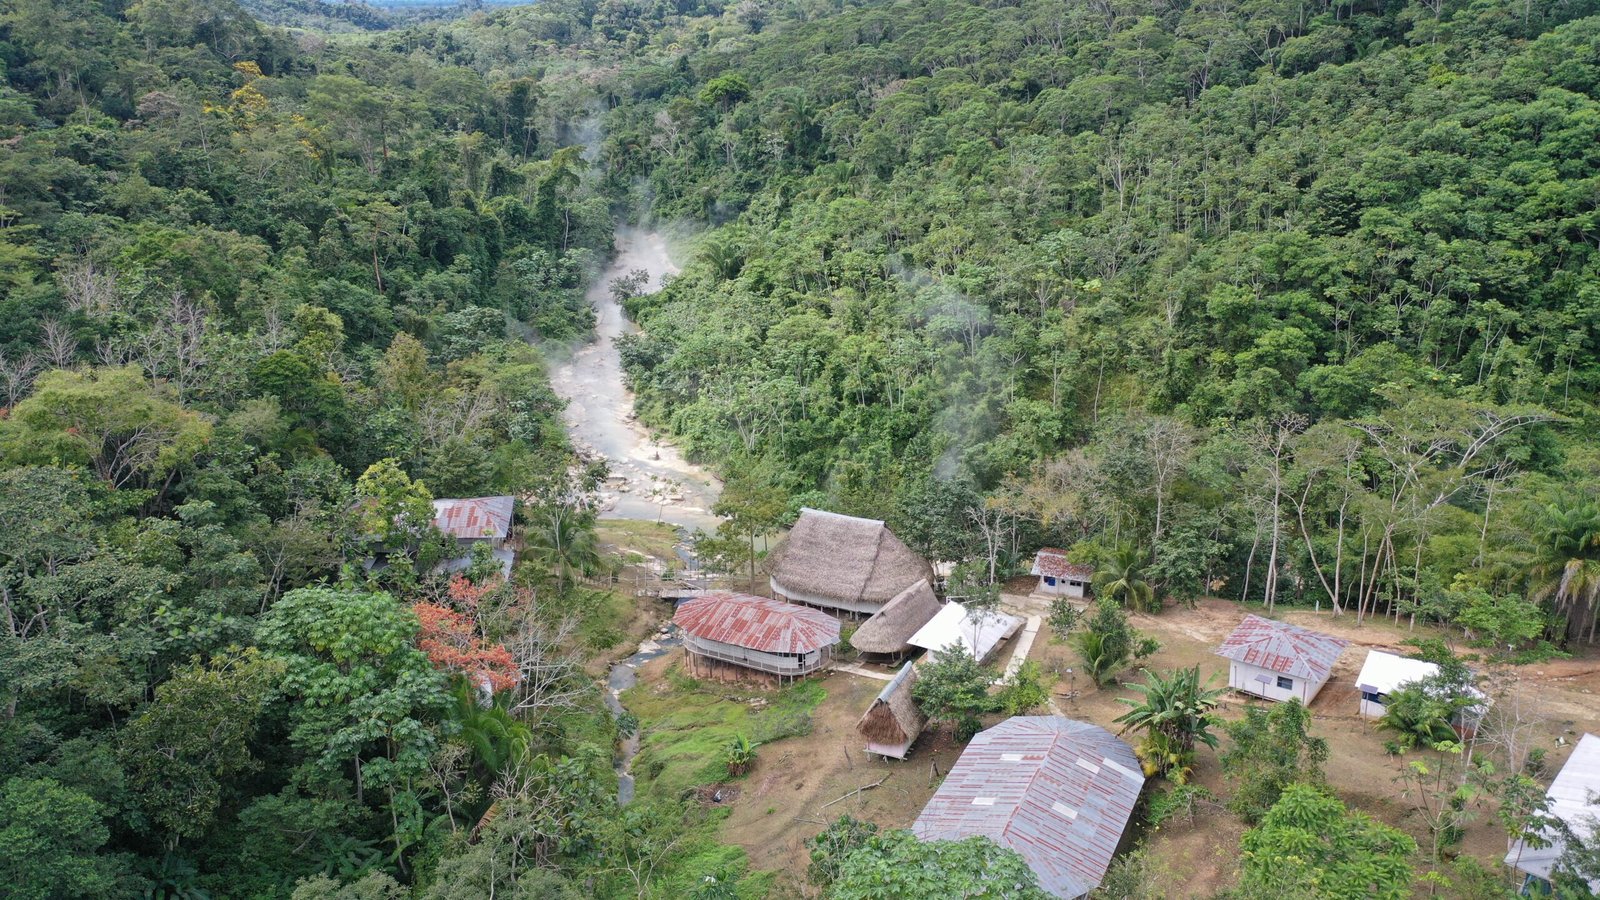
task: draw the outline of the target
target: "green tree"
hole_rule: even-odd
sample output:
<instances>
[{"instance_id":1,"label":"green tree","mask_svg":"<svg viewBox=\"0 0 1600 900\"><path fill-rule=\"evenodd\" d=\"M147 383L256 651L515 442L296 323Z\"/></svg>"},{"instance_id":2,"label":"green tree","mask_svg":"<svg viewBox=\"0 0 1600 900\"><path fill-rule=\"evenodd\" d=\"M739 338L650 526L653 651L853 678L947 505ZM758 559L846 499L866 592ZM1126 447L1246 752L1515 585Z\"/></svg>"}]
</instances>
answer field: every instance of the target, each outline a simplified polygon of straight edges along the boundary
<instances>
[{"instance_id":1,"label":"green tree","mask_svg":"<svg viewBox=\"0 0 1600 900\"><path fill-rule=\"evenodd\" d=\"M1026 660L1009 676L1004 680L996 700L1000 709L1008 715L1020 715L1045 708L1049 704L1051 688L1056 680L1052 677L1046 678L1037 660Z\"/></svg>"},{"instance_id":2,"label":"green tree","mask_svg":"<svg viewBox=\"0 0 1600 900\"><path fill-rule=\"evenodd\" d=\"M957 841L922 841L903 829L871 835L863 845L845 857L826 894L829 900L876 900L887 897L935 897L980 900L1044 900L1048 895L1037 886L1037 878L1020 855L981 835Z\"/></svg>"},{"instance_id":3,"label":"green tree","mask_svg":"<svg viewBox=\"0 0 1600 900\"><path fill-rule=\"evenodd\" d=\"M39 377L33 395L17 405L8 419L0 423L0 448L10 460L48 464L58 461L87 466L113 488L159 485L179 467L192 461L210 439L212 427L208 420L168 399L164 391L148 383L137 369L129 367L83 371L55 370Z\"/></svg>"},{"instance_id":4,"label":"green tree","mask_svg":"<svg viewBox=\"0 0 1600 900\"><path fill-rule=\"evenodd\" d=\"M230 784L260 768L249 747L262 713L285 670L281 662L262 658L256 650L218 657L206 665L193 664L180 670L156 689L156 699L121 731L120 754L128 779L147 815L164 830L169 851L182 839L200 838L210 829Z\"/></svg>"},{"instance_id":5,"label":"green tree","mask_svg":"<svg viewBox=\"0 0 1600 900\"><path fill-rule=\"evenodd\" d=\"M580 578L598 571L602 563L598 542L592 524L575 510L559 506L539 511L524 535L526 557L539 566L554 580L558 592L564 592Z\"/></svg>"},{"instance_id":6,"label":"green tree","mask_svg":"<svg viewBox=\"0 0 1600 900\"><path fill-rule=\"evenodd\" d=\"M1476 686L1476 679L1464 663L1439 642L1425 642L1418 655L1439 665L1438 671L1419 680L1405 684L1386 696L1380 726L1396 733L1403 748L1409 749L1419 744L1429 747L1441 742L1451 742L1457 739L1455 726L1474 716L1486 701Z\"/></svg>"},{"instance_id":7,"label":"green tree","mask_svg":"<svg viewBox=\"0 0 1600 900\"><path fill-rule=\"evenodd\" d=\"M429 724L449 702L441 677L413 642L419 626L416 617L387 594L340 588L304 588L286 593L262 619L258 638L263 649L286 669L280 693L292 703L289 709L289 742L305 756L298 776L309 785L332 790L352 782L360 800L371 787L384 791L396 813L396 853L415 836L399 833L398 807L426 770L437 739Z\"/></svg>"},{"instance_id":8,"label":"green tree","mask_svg":"<svg viewBox=\"0 0 1600 900\"><path fill-rule=\"evenodd\" d=\"M398 460L387 458L371 465L356 482L355 493L360 505L361 525L365 533L376 538L383 549L394 551L403 551L412 547L431 531L434 514L431 494L422 482L412 480L401 468Z\"/></svg>"},{"instance_id":9,"label":"green tree","mask_svg":"<svg viewBox=\"0 0 1600 900\"><path fill-rule=\"evenodd\" d=\"M1219 756L1224 774L1234 785L1234 791L1227 806L1248 824L1257 824L1290 785L1298 783L1317 785L1323 781L1323 765L1329 757L1327 741L1310 734L1311 713L1296 697L1264 708L1254 704L1245 708L1243 718L1224 724L1232 745Z\"/></svg>"},{"instance_id":10,"label":"green tree","mask_svg":"<svg viewBox=\"0 0 1600 900\"><path fill-rule=\"evenodd\" d=\"M866 842L880 830L876 824L856 819L845 813L806 843L810 853L810 861L807 871L808 878L812 884L820 888L826 888L836 880L845 862L851 854L865 846Z\"/></svg>"},{"instance_id":11,"label":"green tree","mask_svg":"<svg viewBox=\"0 0 1600 900\"><path fill-rule=\"evenodd\" d=\"M1195 762L1197 743L1216 748L1218 740L1210 728L1220 722L1214 709L1224 689L1206 689L1201 683L1197 666L1173 670L1167 674L1146 670L1146 683L1130 685L1143 699L1116 698L1131 709L1113 721L1123 725L1121 733L1136 731L1145 734L1137 751L1148 775L1163 775L1180 784L1186 782Z\"/></svg>"},{"instance_id":12,"label":"green tree","mask_svg":"<svg viewBox=\"0 0 1600 900\"><path fill-rule=\"evenodd\" d=\"M737 734L724 748L724 762L730 776L736 777L747 774L757 759L757 750L762 745L758 742L753 742L743 734Z\"/></svg>"},{"instance_id":13,"label":"green tree","mask_svg":"<svg viewBox=\"0 0 1600 900\"><path fill-rule=\"evenodd\" d=\"M1245 833L1242 843L1243 862L1239 893L1252 900L1298 896L1313 896L1339 900L1367 898L1401 899L1409 896L1413 874L1408 859L1417 850L1414 839L1359 812L1348 812L1343 803L1312 785L1290 785L1257 827Z\"/></svg>"},{"instance_id":14,"label":"green tree","mask_svg":"<svg viewBox=\"0 0 1600 900\"><path fill-rule=\"evenodd\" d=\"M981 729L980 715L996 710L996 701L989 693L989 688L994 679L994 672L982 665L959 643L939 651L936 661L921 664L917 681L912 687L913 699L931 722L952 726L959 741L967 741Z\"/></svg>"},{"instance_id":15,"label":"green tree","mask_svg":"<svg viewBox=\"0 0 1600 900\"><path fill-rule=\"evenodd\" d=\"M7 895L22 900L50 900L61 897L112 896L119 882L120 861L102 852L110 833L102 819L104 812L95 800L52 779L9 778L0 788L0 879L6 886Z\"/></svg>"},{"instance_id":16,"label":"green tree","mask_svg":"<svg viewBox=\"0 0 1600 900\"><path fill-rule=\"evenodd\" d=\"M1581 498L1564 498L1539 510L1535 523L1535 561L1530 571L1533 587L1531 595L1534 599L1550 601L1556 613L1565 624L1565 635L1577 639L1586 629L1592 642L1595 624L1600 615L1600 504Z\"/></svg>"},{"instance_id":17,"label":"green tree","mask_svg":"<svg viewBox=\"0 0 1600 900\"><path fill-rule=\"evenodd\" d=\"M1083 662L1084 671L1099 685L1107 684L1131 664L1152 654L1159 649L1159 644L1153 639L1144 636L1129 624L1127 613L1111 598L1102 597L1097 602L1083 629L1072 634L1071 641Z\"/></svg>"},{"instance_id":18,"label":"green tree","mask_svg":"<svg viewBox=\"0 0 1600 900\"><path fill-rule=\"evenodd\" d=\"M745 538L748 544L747 562L752 590L756 588L757 538L774 533L781 526L788 507L788 495L776 482L775 467L767 459L742 467L724 481L722 492L711 510L725 520L717 526L719 535L730 538L736 535Z\"/></svg>"}]
</instances>

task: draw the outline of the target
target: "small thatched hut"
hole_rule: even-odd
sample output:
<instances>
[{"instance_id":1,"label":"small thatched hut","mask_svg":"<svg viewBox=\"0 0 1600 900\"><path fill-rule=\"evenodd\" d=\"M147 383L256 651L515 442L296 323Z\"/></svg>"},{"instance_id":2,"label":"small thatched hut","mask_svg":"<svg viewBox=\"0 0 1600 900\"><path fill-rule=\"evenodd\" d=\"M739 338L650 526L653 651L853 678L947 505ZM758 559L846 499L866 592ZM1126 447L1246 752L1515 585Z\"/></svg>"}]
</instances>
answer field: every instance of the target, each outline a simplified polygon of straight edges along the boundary
<instances>
[{"instance_id":1,"label":"small thatched hut","mask_svg":"<svg viewBox=\"0 0 1600 900\"><path fill-rule=\"evenodd\" d=\"M787 536L770 553L767 565L773 592L784 599L819 607L868 615L878 612L888 601L920 580L933 580L932 567L889 531L884 522L805 508Z\"/></svg>"},{"instance_id":2,"label":"small thatched hut","mask_svg":"<svg viewBox=\"0 0 1600 900\"><path fill-rule=\"evenodd\" d=\"M867 752L901 759L905 758L911 746L926 725L927 719L916 706L912 697L912 688L918 678L916 667L907 663L882 690L859 722L857 728L867 739Z\"/></svg>"},{"instance_id":3,"label":"small thatched hut","mask_svg":"<svg viewBox=\"0 0 1600 900\"><path fill-rule=\"evenodd\" d=\"M854 632L850 639L851 646L863 655L876 656L901 657L915 649L908 641L924 625L936 616L942 605L927 580L920 580L894 597Z\"/></svg>"}]
</instances>

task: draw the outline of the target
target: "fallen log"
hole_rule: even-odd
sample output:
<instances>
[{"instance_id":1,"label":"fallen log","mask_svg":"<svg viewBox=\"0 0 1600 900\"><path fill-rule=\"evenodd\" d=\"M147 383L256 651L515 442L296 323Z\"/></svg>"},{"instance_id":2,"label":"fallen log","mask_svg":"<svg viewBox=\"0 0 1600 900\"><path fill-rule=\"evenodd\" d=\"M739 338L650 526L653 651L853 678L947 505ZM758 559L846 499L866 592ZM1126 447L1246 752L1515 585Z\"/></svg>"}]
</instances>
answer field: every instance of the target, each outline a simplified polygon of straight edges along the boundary
<instances>
[{"instance_id":1,"label":"fallen log","mask_svg":"<svg viewBox=\"0 0 1600 900\"><path fill-rule=\"evenodd\" d=\"M824 809L837 803L868 790L881 786L886 780L890 776L886 775L878 781L874 783L860 787L850 792L823 805L820 809Z\"/></svg>"}]
</instances>

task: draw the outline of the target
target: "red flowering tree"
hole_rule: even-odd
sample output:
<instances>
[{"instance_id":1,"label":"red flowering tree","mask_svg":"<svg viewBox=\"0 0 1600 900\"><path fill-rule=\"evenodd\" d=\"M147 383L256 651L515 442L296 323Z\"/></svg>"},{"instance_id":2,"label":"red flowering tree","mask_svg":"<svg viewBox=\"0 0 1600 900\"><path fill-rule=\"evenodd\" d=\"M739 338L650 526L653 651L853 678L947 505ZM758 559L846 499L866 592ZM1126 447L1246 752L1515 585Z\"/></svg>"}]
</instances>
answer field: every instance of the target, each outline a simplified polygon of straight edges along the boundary
<instances>
[{"instance_id":1,"label":"red flowering tree","mask_svg":"<svg viewBox=\"0 0 1600 900\"><path fill-rule=\"evenodd\" d=\"M451 584L451 600L466 609L465 613L435 603L419 602L412 607L420 623L417 644L437 669L464 675L474 687L487 683L495 693L516 686L519 679L517 666L511 653L503 645L485 641L474 614L483 595L496 586L476 586L459 576Z\"/></svg>"}]
</instances>

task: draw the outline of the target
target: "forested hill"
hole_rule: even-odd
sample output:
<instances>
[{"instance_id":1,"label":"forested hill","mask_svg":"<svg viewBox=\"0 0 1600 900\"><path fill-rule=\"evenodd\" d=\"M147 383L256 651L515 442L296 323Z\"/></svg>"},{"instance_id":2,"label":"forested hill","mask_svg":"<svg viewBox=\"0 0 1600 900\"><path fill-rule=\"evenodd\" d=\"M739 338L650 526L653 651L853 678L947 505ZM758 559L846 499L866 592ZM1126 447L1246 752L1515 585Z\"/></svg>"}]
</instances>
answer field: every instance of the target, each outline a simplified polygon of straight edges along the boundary
<instances>
[{"instance_id":1,"label":"forested hill","mask_svg":"<svg viewBox=\"0 0 1600 900\"><path fill-rule=\"evenodd\" d=\"M615 185L653 202L657 217L715 223L694 263L667 292L634 303L646 333L626 353L645 415L756 484L851 512L884 516L947 558L999 555L1003 571L1039 541L1060 542L1092 560L1124 542L1146 557L1174 597L1209 589L1454 616L1476 591L1587 606L1572 627L1592 622L1594 600L1540 580L1566 563L1573 519L1595 523L1594 403L1600 384L1600 290L1596 285L1600 156L1600 21L1590 3L979 3L937 0L880 4L768 21L632 76L630 97L612 114L606 152Z\"/></svg>"},{"instance_id":2,"label":"forested hill","mask_svg":"<svg viewBox=\"0 0 1600 900\"><path fill-rule=\"evenodd\" d=\"M398 18L383 10L363 2L327 2L323 0L246 0L240 5L261 23L310 29L332 33L359 31L380 31L395 27L399 22Z\"/></svg>"},{"instance_id":3,"label":"forested hill","mask_svg":"<svg viewBox=\"0 0 1600 900\"><path fill-rule=\"evenodd\" d=\"M231 897L345 896L340 883L366 879L360 896L523 897L578 896L554 866L587 866L592 889L613 897L619 852L670 830L673 852L694 853L682 807L668 803L619 815L610 753L617 727L580 663L622 637L612 596L578 587L575 576L599 571L591 515L535 341L569 341L590 330L583 280L611 249L612 219L568 133L593 104L577 55L616 52L587 37L592 10L581 4L539 6L482 26L507 52L497 73L466 67L433 31L334 41L265 27L230 0L6 0L0 3L0 895L9 898ZM509 584L493 561L475 557L460 580L429 571L451 549L433 528L431 497L499 495L518 496L520 526L549 525L558 555L524 565ZM715 852L686 874L645 852L664 893L720 864ZM488 683L500 696L486 708L475 699Z\"/></svg>"}]
</instances>

